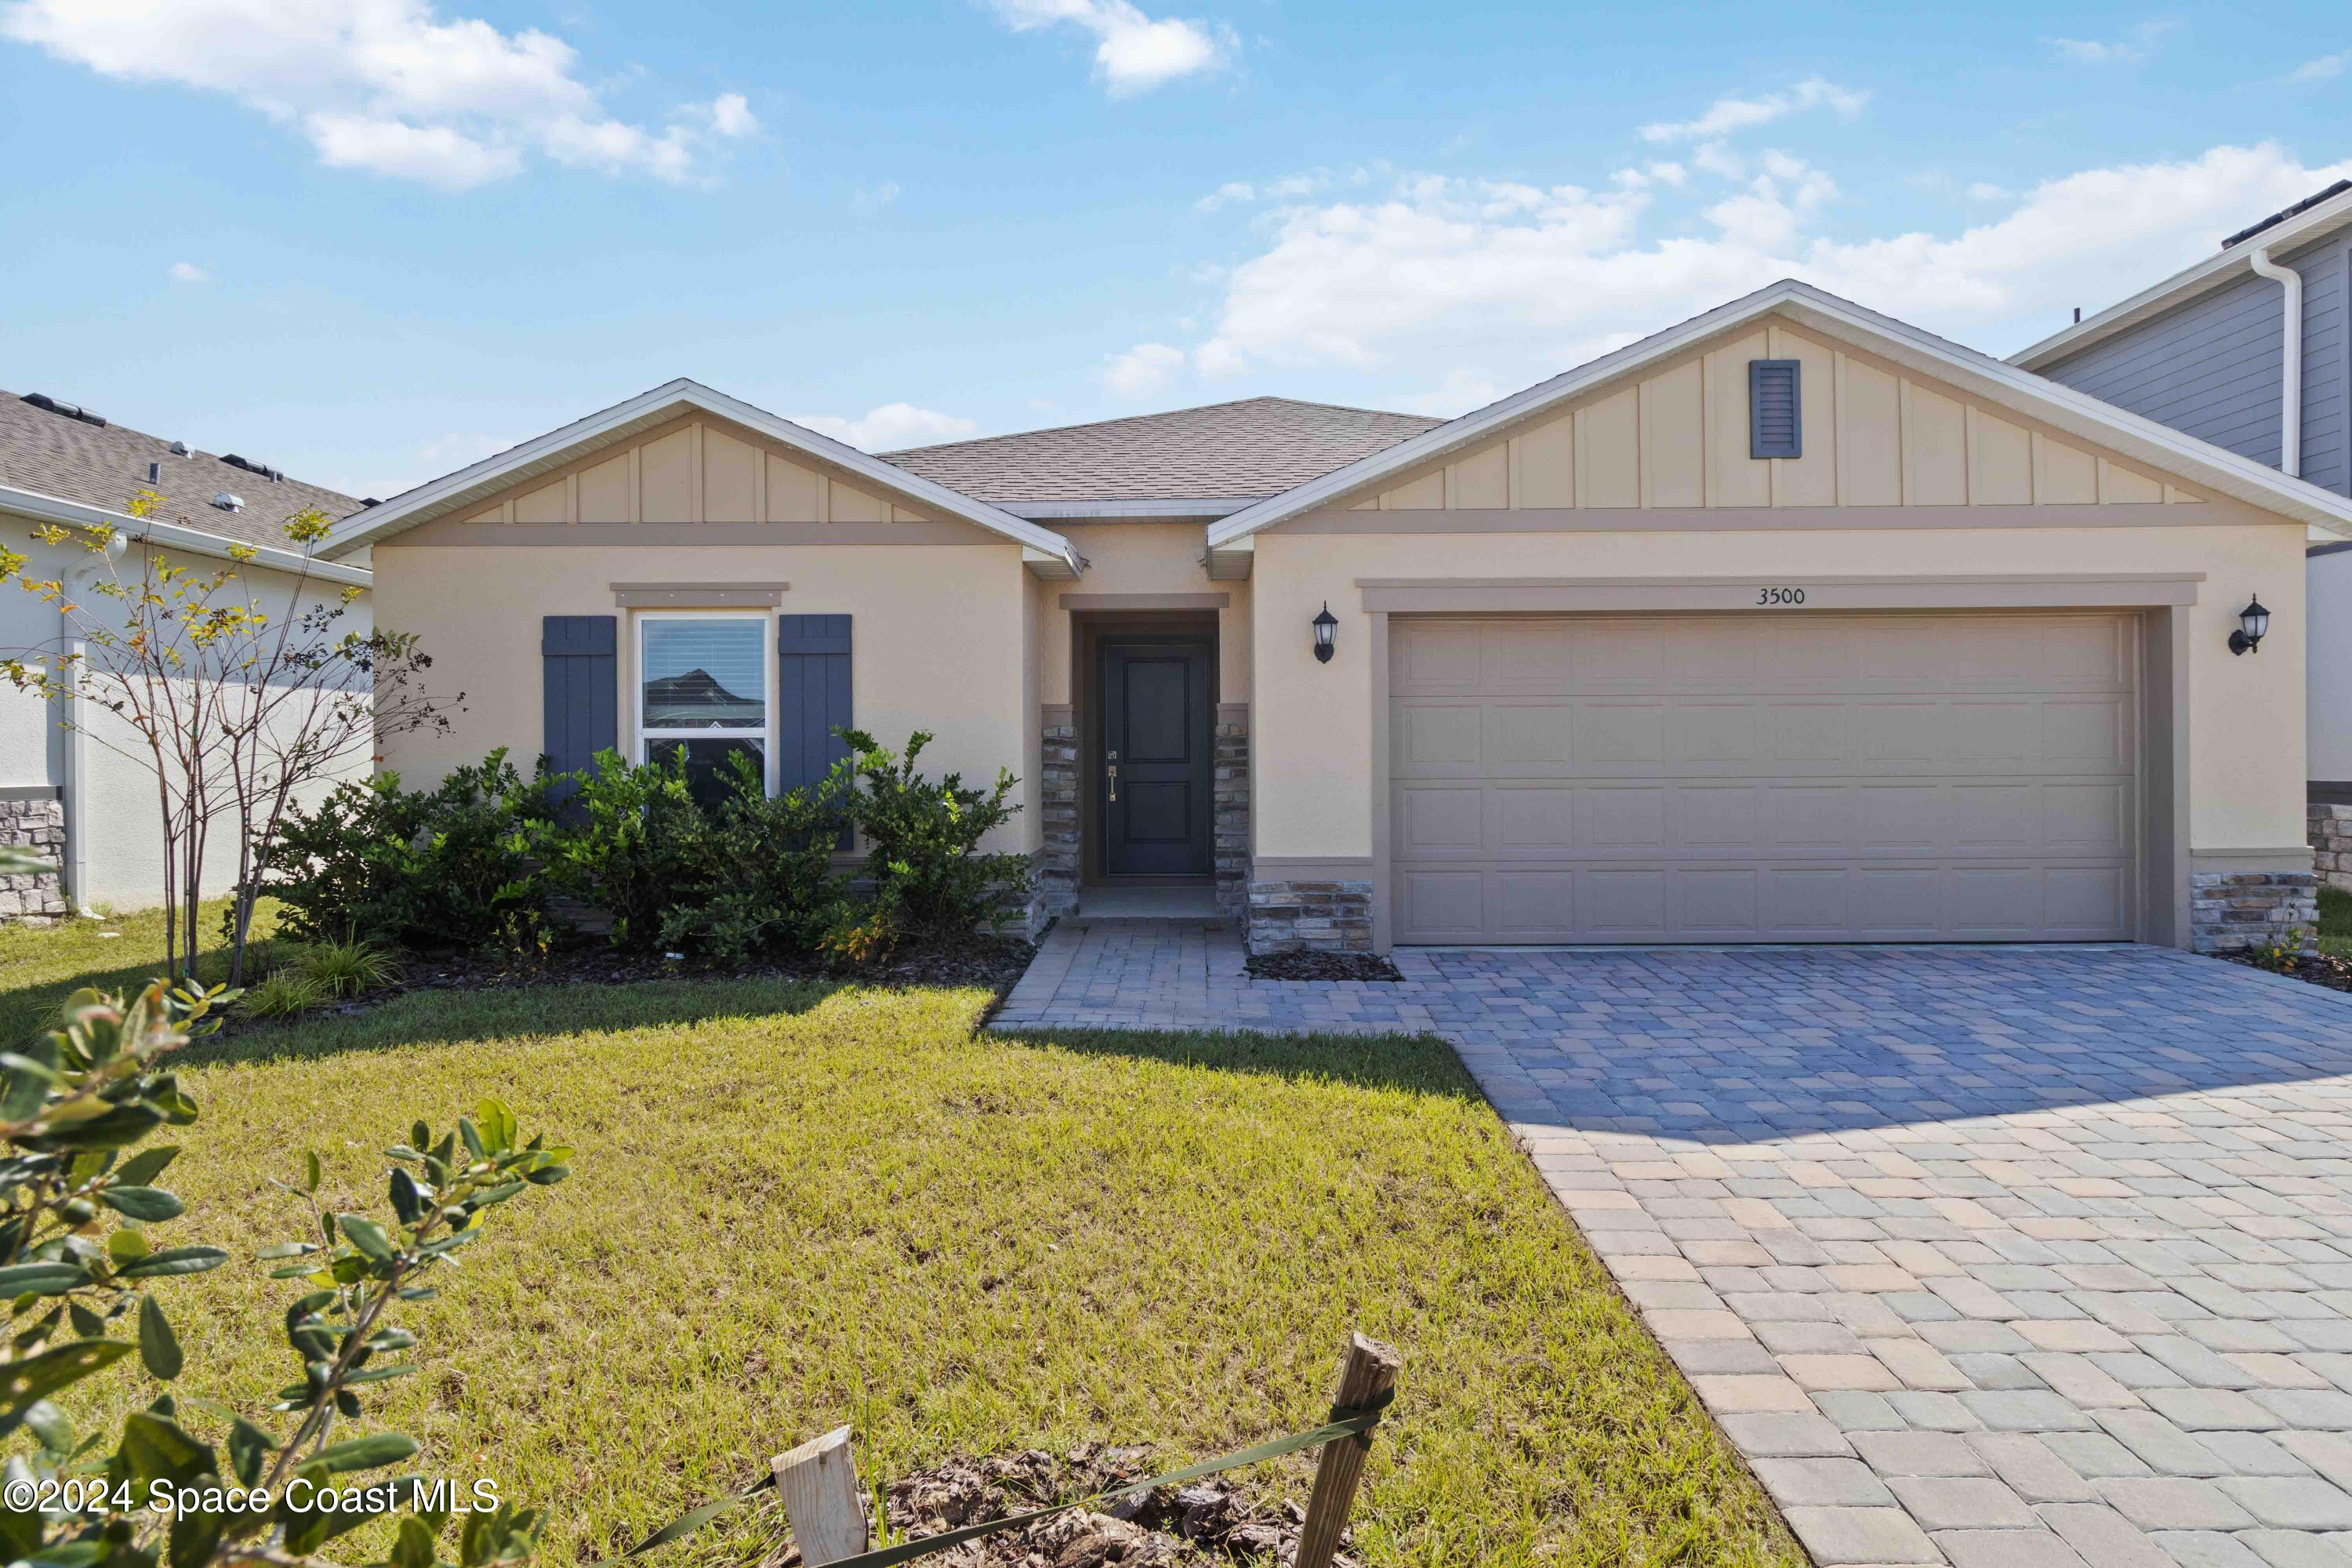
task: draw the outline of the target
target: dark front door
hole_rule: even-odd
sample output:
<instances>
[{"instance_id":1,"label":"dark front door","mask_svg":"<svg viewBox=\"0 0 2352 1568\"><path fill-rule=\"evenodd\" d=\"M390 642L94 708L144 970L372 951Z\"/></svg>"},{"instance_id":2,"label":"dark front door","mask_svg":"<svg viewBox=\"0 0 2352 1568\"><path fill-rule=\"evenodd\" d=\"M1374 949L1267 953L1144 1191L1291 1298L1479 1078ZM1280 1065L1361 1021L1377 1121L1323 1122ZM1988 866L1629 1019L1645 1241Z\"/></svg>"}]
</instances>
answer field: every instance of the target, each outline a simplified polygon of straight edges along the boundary
<instances>
[{"instance_id":1,"label":"dark front door","mask_svg":"<svg viewBox=\"0 0 2352 1568\"><path fill-rule=\"evenodd\" d=\"M1211 871L1211 815L1213 786L1211 658L1204 644L1106 642L1101 649L1102 744L1098 794L1104 834L1101 870L1110 876L1205 876Z\"/></svg>"}]
</instances>

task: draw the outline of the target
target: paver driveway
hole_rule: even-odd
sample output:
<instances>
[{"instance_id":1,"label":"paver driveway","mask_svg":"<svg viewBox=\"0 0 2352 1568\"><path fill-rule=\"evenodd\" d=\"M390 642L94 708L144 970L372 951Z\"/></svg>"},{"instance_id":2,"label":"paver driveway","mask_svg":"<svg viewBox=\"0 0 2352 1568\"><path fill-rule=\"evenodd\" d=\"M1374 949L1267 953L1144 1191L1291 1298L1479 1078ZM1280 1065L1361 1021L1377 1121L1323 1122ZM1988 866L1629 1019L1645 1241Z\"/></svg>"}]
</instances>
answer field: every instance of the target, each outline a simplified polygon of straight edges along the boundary
<instances>
[{"instance_id":1,"label":"paver driveway","mask_svg":"<svg viewBox=\"0 0 2352 1568\"><path fill-rule=\"evenodd\" d=\"M1348 1026L1334 1013L1451 1037L1554 1190L1822 1563L2115 1566L2352 1564L2352 996L2155 949L1832 949L1592 952L1423 952L1402 956L1402 986L1260 986L1240 976L1238 949L1222 935L1097 940L1069 931L1002 1026L1088 1022Z\"/></svg>"}]
</instances>

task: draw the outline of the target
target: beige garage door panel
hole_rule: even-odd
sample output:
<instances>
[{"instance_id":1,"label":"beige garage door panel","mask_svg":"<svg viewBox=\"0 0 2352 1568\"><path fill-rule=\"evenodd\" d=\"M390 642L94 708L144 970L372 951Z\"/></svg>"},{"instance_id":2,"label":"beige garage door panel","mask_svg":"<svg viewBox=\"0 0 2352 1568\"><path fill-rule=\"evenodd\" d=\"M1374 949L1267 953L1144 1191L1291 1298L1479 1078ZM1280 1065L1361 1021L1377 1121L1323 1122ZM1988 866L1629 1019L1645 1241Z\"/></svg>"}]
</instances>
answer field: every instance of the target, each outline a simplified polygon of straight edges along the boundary
<instances>
[{"instance_id":1,"label":"beige garage door panel","mask_svg":"<svg viewBox=\"0 0 2352 1568\"><path fill-rule=\"evenodd\" d=\"M1398 619L1391 624L1391 847L1397 941L1555 942L1777 940L2102 940L2130 935L2136 814L2135 630L2127 616L2040 616Z\"/></svg>"}]
</instances>

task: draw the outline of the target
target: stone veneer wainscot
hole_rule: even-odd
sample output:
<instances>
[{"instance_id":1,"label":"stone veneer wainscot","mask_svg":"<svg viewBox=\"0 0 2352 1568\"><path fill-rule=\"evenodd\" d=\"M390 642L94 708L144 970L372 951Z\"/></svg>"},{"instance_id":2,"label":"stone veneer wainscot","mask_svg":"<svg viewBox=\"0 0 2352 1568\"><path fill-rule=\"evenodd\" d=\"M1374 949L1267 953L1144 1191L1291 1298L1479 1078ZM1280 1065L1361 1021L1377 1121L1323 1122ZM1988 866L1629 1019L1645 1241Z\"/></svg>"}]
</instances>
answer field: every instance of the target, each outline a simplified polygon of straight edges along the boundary
<instances>
[{"instance_id":1,"label":"stone veneer wainscot","mask_svg":"<svg viewBox=\"0 0 2352 1568\"><path fill-rule=\"evenodd\" d=\"M34 852L56 864L63 857L65 842L63 805L53 791L35 791L17 797L0 797L0 843ZM67 907L59 872L52 871L0 877L0 922L27 919L44 921L64 916Z\"/></svg>"},{"instance_id":2,"label":"stone veneer wainscot","mask_svg":"<svg viewBox=\"0 0 2352 1568\"><path fill-rule=\"evenodd\" d=\"M1372 945L1372 883L1369 880L1280 879L1255 879L1248 883L1247 944L1253 954L1294 951L1369 952Z\"/></svg>"}]
</instances>

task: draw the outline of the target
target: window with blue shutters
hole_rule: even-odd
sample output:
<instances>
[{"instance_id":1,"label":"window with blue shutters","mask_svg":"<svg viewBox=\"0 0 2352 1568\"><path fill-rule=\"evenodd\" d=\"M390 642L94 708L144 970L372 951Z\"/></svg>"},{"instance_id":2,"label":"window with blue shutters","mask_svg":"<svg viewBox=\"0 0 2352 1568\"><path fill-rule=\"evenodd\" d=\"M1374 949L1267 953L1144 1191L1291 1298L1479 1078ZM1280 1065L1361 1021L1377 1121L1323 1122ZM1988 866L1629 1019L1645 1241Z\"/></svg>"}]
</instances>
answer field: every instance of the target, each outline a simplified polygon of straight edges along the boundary
<instances>
[{"instance_id":1,"label":"window with blue shutters","mask_svg":"<svg viewBox=\"0 0 2352 1568\"><path fill-rule=\"evenodd\" d=\"M1801 362L1788 359L1761 359L1749 362L1752 458L1795 458L1801 456Z\"/></svg>"}]
</instances>

